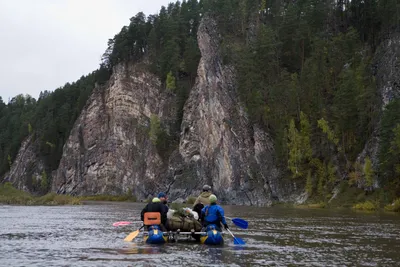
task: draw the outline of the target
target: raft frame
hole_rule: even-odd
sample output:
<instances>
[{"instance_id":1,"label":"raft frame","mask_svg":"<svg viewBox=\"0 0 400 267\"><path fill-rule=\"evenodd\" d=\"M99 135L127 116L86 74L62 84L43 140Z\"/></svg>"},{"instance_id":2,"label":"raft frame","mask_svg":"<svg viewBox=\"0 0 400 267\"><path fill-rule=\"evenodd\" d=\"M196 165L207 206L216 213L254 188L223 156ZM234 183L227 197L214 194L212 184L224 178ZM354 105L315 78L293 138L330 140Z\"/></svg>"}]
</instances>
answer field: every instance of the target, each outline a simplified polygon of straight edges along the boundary
<instances>
[{"instance_id":1,"label":"raft frame","mask_svg":"<svg viewBox=\"0 0 400 267\"><path fill-rule=\"evenodd\" d=\"M163 236L168 236L168 242L178 242L178 240L177 236L181 235L187 237L187 239L193 238L192 235L192 234L199 235L205 235L208 233L206 232L195 232L194 230L189 232L188 231L182 232L178 229L177 231L167 231L163 232ZM143 231L143 235L148 235L149 232L147 231ZM224 236L225 234L225 232L220 231L221 235Z\"/></svg>"}]
</instances>

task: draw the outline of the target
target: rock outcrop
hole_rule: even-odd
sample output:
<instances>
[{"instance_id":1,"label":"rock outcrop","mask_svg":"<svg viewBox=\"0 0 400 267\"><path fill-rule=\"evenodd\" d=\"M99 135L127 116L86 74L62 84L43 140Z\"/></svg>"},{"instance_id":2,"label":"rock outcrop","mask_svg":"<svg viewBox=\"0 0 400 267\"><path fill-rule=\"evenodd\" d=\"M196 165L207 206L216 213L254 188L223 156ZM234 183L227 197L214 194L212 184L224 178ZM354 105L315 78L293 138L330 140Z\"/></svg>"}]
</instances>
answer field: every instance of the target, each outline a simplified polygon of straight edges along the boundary
<instances>
[{"instance_id":1,"label":"rock outcrop","mask_svg":"<svg viewBox=\"0 0 400 267\"><path fill-rule=\"evenodd\" d=\"M278 180L279 172L274 163L274 150L272 141L268 134L255 125L251 125L243 105L240 102L236 87L235 72L233 67L223 65L219 49L219 41L216 22L209 18L205 18L200 25L198 33L198 42L202 56L198 68L196 83L185 106L179 150L181 156L191 177L177 183L189 185L188 191L199 189L205 183L212 185L214 192L225 202L240 204L257 205L270 204L273 197L282 200L288 200L289 192L292 193L291 186L282 188L282 183ZM174 184L177 190L181 187Z\"/></svg>"},{"instance_id":2,"label":"rock outcrop","mask_svg":"<svg viewBox=\"0 0 400 267\"><path fill-rule=\"evenodd\" d=\"M103 87L96 87L89 100L76 122L63 150L63 155L58 169L53 176L52 190L56 192L81 195L104 194L122 194L130 190L137 196L142 198L148 195L149 188L154 188L165 167L162 159L159 155L155 146L149 139L150 117L155 114L161 121L176 117L170 96L161 89L161 83L157 77L138 64L126 64L117 66L108 84Z\"/></svg>"},{"instance_id":3,"label":"rock outcrop","mask_svg":"<svg viewBox=\"0 0 400 267\"><path fill-rule=\"evenodd\" d=\"M20 148L18 153L13 163L9 172L4 175L3 181L7 181L12 183L15 187L21 190L28 191L32 190L33 183L33 179L40 181L42 177L42 172L45 171L45 165L42 159L38 155L38 143L34 141L34 137L35 136L31 135L23 141Z\"/></svg>"}]
</instances>

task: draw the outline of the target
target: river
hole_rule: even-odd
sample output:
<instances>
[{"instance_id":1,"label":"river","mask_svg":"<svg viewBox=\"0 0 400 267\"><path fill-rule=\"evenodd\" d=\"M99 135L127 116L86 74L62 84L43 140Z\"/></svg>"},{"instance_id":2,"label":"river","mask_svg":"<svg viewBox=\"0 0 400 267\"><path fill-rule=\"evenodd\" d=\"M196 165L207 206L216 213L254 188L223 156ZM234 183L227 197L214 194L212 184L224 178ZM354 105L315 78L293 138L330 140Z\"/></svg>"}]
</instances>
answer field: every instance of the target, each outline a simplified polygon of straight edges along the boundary
<instances>
[{"instance_id":1,"label":"river","mask_svg":"<svg viewBox=\"0 0 400 267\"><path fill-rule=\"evenodd\" d=\"M135 203L93 203L88 205L76 206L0 206L0 266L400 266L400 216L394 214L374 213L370 214L344 210L304 209L275 207L265 208L234 206L225 206L226 216L243 218L249 222L249 230L238 229L230 222L230 229L246 242L246 246L235 246L230 236L226 235L226 244L222 247L213 247L186 241L162 245L145 245L140 234L131 244L123 241L126 235L141 225L138 219L143 204ZM111 223L126 220L135 221L135 226L113 227Z\"/></svg>"}]
</instances>

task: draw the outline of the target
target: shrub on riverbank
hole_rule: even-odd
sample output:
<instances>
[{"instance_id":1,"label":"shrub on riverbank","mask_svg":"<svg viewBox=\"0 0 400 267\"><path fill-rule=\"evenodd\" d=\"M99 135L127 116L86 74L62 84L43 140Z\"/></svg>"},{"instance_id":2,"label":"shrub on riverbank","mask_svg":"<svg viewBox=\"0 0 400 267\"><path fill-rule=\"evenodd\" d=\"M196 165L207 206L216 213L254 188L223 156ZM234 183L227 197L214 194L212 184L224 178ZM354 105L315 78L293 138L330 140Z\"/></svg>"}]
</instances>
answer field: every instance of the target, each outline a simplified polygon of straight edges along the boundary
<instances>
[{"instance_id":1,"label":"shrub on riverbank","mask_svg":"<svg viewBox=\"0 0 400 267\"><path fill-rule=\"evenodd\" d=\"M81 203L78 198L66 195L58 195L54 193L50 193L46 195L38 197L17 189L13 187L11 183L0 184L0 203L8 204L23 205L76 205Z\"/></svg>"},{"instance_id":2,"label":"shrub on riverbank","mask_svg":"<svg viewBox=\"0 0 400 267\"><path fill-rule=\"evenodd\" d=\"M372 211L377 210L378 207L372 202L370 201L365 201L367 202L358 203L353 206L353 209L369 211Z\"/></svg>"},{"instance_id":3,"label":"shrub on riverbank","mask_svg":"<svg viewBox=\"0 0 400 267\"><path fill-rule=\"evenodd\" d=\"M385 211L400 212L400 198L398 199L397 199L391 204L385 206Z\"/></svg>"},{"instance_id":4,"label":"shrub on riverbank","mask_svg":"<svg viewBox=\"0 0 400 267\"><path fill-rule=\"evenodd\" d=\"M23 205L25 204L29 204L33 202L33 197L29 194L13 187L11 183L0 184L0 203L9 204L19 204Z\"/></svg>"},{"instance_id":5,"label":"shrub on riverbank","mask_svg":"<svg viewBox=\"0 0 400 267\"><path fill-rule=\"evenodd\" d=\"M84 196L78 198L82 201L106 201L125 202L136 202L136 197L132 195L127 194L125 195L121 195L117 196L111 195L102 195Z\"/></svg>"},{"instance_id":6,"label":"shrub on riverbank","mask_svg":"<svg viewBox=\"0 0 400 267\"><path fill-rule=\"evenodd\" d=\"M36 198L34 204L39 205L79 205L81 204L80 200L76 197L75 197L68 195L59 195L55 193L50 193L43 196Z\"/></svg>"}]
</instances>

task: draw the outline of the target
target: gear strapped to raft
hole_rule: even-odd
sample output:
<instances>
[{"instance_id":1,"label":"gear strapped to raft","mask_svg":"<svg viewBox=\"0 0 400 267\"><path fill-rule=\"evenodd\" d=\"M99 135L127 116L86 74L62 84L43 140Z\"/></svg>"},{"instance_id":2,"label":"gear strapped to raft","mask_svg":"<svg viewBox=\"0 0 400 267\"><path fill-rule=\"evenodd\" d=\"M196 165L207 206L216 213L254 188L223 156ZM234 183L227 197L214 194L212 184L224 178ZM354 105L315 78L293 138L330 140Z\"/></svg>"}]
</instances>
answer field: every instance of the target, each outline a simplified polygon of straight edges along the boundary
<instances>
[{"instance_id":1,"label":"gear strapped to raft","mask_svg":"<svg viewBox=\"0 0 400 267\"><path fill-rule=\"evenodd\" d=\"M182 231L186 231L188 232L192 230L192 229L197 232L201 230L202 226L200 222L199 222L193 218L177 216L174 216L167 220L167 228L171 231L175 231L179 229Z\"/></svg>"}]
</instances>

